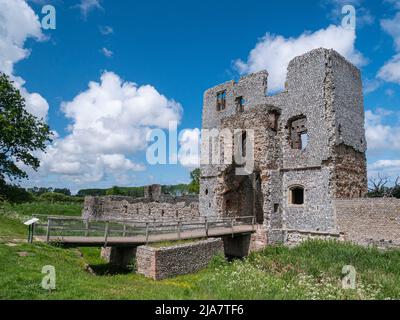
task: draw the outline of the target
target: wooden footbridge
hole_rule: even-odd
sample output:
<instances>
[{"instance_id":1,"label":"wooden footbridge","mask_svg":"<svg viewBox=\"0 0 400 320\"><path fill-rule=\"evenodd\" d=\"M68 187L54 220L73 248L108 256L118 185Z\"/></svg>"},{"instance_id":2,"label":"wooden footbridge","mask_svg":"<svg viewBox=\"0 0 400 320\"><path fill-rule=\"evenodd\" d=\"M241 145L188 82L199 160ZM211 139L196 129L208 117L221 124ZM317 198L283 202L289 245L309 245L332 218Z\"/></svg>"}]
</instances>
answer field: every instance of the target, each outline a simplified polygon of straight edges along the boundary
<instances>
[{"instance_id":1,"label":"wooden footbridge","mask_svg":"<svg viewBox=\"0 0 400 320\"><path fill-rule=\"evenodd\" d=\"M70 217L60 217L52 216L45 219L41 218L32 230L34 237L30 234L30 239L34 239L45 242L51 242L69 246L106 246L130 247L148 243L203 238L241 235L251 233L255 231L255 217L203 218L196 220L184 221L186 220L169 220L167 219L142 221L127 219L94 220Z\"/></svg>"}]
</instances>

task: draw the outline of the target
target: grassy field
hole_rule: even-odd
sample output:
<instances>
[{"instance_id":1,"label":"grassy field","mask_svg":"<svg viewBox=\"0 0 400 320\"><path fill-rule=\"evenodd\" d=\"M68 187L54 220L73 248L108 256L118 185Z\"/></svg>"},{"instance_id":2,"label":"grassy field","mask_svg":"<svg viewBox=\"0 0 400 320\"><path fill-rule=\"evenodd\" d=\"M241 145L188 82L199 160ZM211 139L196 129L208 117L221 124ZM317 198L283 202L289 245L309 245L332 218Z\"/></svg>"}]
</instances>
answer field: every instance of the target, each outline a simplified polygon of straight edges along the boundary
<instances>
[{"instance_id":1,"label":"grassy field","mask_svg":"<svg viewBox=\"0 0 400 320\"><path fill-rule=\"evenodd\" d=\"M196 274L156 282L134 273L132 270L117 274L99 257L99 248L64 249L40 243L28 244L23 241L26 236L26 228L17 220L15 215L11 218L0 214L0 299L400 299L400 250L381 251L371 248L365 248L343 243L315 241L306 243L293 249L282 247L270 247L245 259L228 262L222 257L215 258L208 268ZM342 270L344 265L353 265L357 272L357 290L345 290L341 288ZM42 269L46 265L53 265L56 270L56 290L51 292L41 289ZM87 270L95 270L95 274Z\"/></svg>"},{"instance_id":2,"label":"grassy field","mask_svg":"<svg viewBox=\"0 0 400 320\"><path fill-rule=\"evenodd\" d=\"M63 203L41 202L33 202L31 203L14 204L12 205L7 203L2 205L0 208L0 214L3 213L3 214L7 213L8 215L12 214L16 214L20 216L45 215L61 215L76 216L80 216L82 213L83 203Z\"/></svg>"}]
</instances>

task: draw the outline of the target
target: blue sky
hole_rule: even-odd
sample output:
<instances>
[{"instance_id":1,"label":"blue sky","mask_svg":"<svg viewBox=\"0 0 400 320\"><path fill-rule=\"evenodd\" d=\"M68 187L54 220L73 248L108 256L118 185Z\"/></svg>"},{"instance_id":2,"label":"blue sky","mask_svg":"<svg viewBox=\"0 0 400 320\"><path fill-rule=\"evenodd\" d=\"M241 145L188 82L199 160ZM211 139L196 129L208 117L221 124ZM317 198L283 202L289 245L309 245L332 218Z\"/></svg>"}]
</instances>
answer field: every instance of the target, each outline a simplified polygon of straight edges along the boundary
<instances>
[{"instance_id":1,"label":"blue sky","mask_svg":"<svg viewBox=\"0 0 400 320\"><path fill-rule=\"evenodd\" d=\"M185 1L31 0L0 0L0 26L8 32L0 33L0 47L10 54L0 54L0 70L13 76L31 103L29 107L45 118L57 135L49 155L40 155L44 166L23 185L66 186L74 190L87 187L108 187L114 185L141 185L151 183L173 184L189 181L190 168L181 165L151 166L145 163L145 135L149 128L165 128L166 120L178 120L180 129L201 127L202 93L208 88L246 73L270 66L272 88L279 89L282 70L291 53L281 56L272 46L292 52L300 52L308 48L308 40L341 49L343 54L361 67L365 89L365 106L367 118L368 156L370 176L380 172L389 175L400 174L400 141L396 138L400 131L399 103L400 65L400 23L400 1L385 0L253 1ZM354 36L337 37L342 20L341 9L344 4L351 4L356 8L357 22ZM44 4L52 4L56 9L56 30L40 30L41 10ZM133 102L151 110L148 114L143 114L130 107ZM116 142L103 139L96 132L112 132ZM128 110L117 114L109 113L114 106ZM193 143L193 136L188 134L187 144ZM22 17L16 16L23 11L29 13ZM91 132L82 129L88 123ZM98 115L97 106L105 107ZM139 139L131 143L125 139ZM97 120L102 121L102 127L98 126Z\"/></svg>"}]
</instances>

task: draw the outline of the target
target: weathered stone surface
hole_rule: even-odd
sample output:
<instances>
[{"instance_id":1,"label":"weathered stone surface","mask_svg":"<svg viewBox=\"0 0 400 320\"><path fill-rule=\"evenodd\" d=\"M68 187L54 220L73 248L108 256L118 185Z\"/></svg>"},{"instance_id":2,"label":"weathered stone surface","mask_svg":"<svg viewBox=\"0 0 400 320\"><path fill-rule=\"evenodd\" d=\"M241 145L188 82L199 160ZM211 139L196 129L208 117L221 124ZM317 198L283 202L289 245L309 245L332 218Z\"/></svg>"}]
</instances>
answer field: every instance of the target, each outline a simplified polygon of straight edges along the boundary
<instances>
[{"instance_id":1,"label":"weathered stone surface","mask_svg":"<svg viewBox=\"0 0 400 320\"><path fill-rule=\"evenodd\" d=\"M196 219L199 217L198 202L198 196L188 196L174 197L167 195L157 196L158 201L146 198L135 199L130 197L116 196L94 197L85 197L83 216L84 218L105 219L133 219L143 221L155 219L176 219L181 218L187 220Z\"/></svg>"},{"instance_id":2,"label":"weathered stone surface","mask_svg":"<svg viewBox=\"0 0 400 320\"><path fill-rule=\"evenodd\" d=\"M223 254L223 243L221 239L210 239L206 240L164 248L155 248L148 246L141 246L137 248L136 259L137 272L155 280L159 280L180 275L192 273L200 270L204 268L209 264L213 257L219 254Z\"/></svg>"},{"instance_id":3,"label":"weathered stone surface","mask_svg":"<svg viewBox=\"0 0 400 320\"><path fill-rule=\"evenodd\" d=\"M339 231L344 234L344 239L350 241L364 245L376 245L380 247L387 247L400 246L400 199L351 199L349 200L335 200L334 205L335 205L336 217Z\"/></svg>"},{"instance_id":4,"label":"weathered stone surface","mask_svg":"<svg viewBox=\"0 0 400 320\"><path fill-rule=\"evenodd\" d=\"M247 176L235 176L235 165L223 164L204 164L202 168L199 209L202 216L214 215L221 216L256 216L258 222L264 225L269 243L285 242L303 238L303 231L296 237L292 233L288 239L287 230L300 230L311 233L338 234L333 202L335 198L362 198L367 192L366 163L365 155L366 145L364 123L364 112L361 77L358 69L333 50L316 49L294 59L289 64L285 91L272 96L267 95L267 81L268 73L264 71L246 76L237 82L228 82L207 90L204 95L203 118L203 128L223 130L229 129L254 130L254 173ZM221 111L216 110L216 93L226 91L225 109ZM294 188L303 189L304 204L293 204L292 192ZM242 96L245 102L243 109L237 109L237 98ZM202 141L204 151L206 141Z\"/></svg>"},{"instance_id":5,"label":"weathered stone surface","mask_svg":"<svg viewBox=\"0 0 400 320\"><path fill-rule=\"evenodd\" d=\"M361 200L367 193L366 143L364 123L364 106L360 71L335 51L320 48L295 58L289 63L285 90L275 95L267 95L268 72L262 71L242 77L238 82L230 81L211 88L205 92L202 118L202 128L226 133L222 138L217 136L215 145L208 145L208 141L202 138L202 162L205 158L206 150L219 151L220 157L216 163L201 164L200 199L186 197L174 198L161 195L161 186L150 186L145 189L145 198L137 200L121 197L88 197L85 201L84 217L151 219L172 218L196 219L200 217L254 216L259 227L254 235L243 238L239 245L246 251L268 244L285 243L291 245L309 238L329 238L342 239L341 232L345 233L345 238L363 244L375 243L382 246L399 245L398 204L377 199ZM246 130L254 130L254 169L249 175L238 175L235 170L240 166L232 160L238 145L244 145L248 138ZM227 248L239 248L234 241L227 243ZM242 140L235 140L239 131ZM355 199L341 202L336 199Z\"/></svg>"}]
</instances>

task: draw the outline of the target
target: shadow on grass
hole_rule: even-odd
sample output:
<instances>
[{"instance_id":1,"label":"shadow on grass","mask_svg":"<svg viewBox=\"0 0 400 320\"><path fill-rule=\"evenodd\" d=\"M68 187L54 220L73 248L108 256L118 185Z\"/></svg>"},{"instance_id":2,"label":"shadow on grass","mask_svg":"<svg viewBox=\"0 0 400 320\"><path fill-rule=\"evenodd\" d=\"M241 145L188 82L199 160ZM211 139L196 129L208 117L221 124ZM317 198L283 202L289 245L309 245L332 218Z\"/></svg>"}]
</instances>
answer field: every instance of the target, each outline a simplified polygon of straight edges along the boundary
<instances>
[{"instance_id":1,"label":"shadow on grass","mask_svg":"<svg viewBox=\"0 0 400 320\"><path fill-rule=\"evenodd\" d=\"M100 276L116 275L123 274L128 274L133 273L135 272L133 268L131 267L121 267L113 265L108 263L103 263L105 264L101 264L89 265L90 269L92 270L95 275Z\"/></svg>"}]
</instances>

